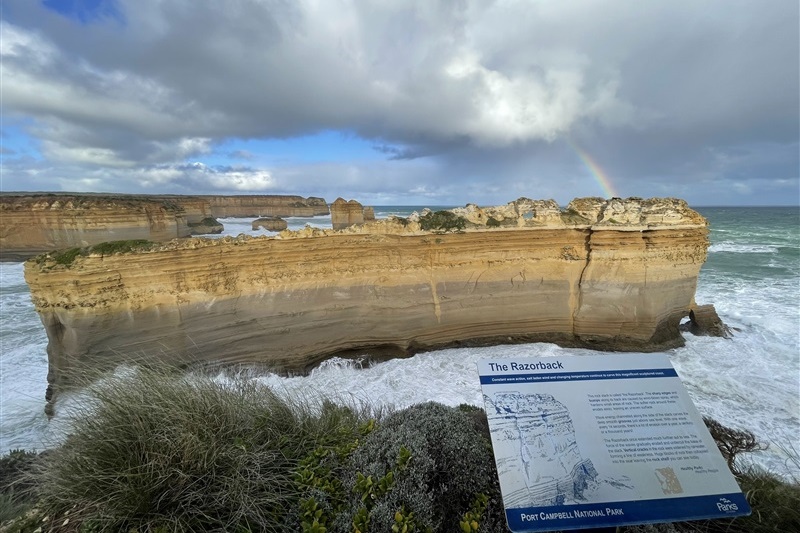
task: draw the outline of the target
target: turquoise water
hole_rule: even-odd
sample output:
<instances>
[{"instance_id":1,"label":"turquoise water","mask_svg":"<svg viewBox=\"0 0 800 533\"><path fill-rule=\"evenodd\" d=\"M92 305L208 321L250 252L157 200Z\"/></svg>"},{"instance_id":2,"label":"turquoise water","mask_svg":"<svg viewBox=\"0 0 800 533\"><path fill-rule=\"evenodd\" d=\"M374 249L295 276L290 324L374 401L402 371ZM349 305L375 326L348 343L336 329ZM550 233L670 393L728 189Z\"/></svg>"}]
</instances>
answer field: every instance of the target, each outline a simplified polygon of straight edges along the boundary
<instances>
[{"instance_id":1,"label":"turquoise water","mask_svg":"<svg viewBox=\"0 0 800 533\"><path fill-rule=\"evenodd\" d=\"M752 455L755 462L787 476L800 478L800 464L794 461L800 454L800 293L800 208L705 208L697 208L711 223L709 256L700 274L697 303L713 303L723 320L736 330L733 339L686 336L686 347L667 352L700 411L732 427L752 430L759 439L770 444L769 450ZM302 394L316 391L338 397L402 406L433 399L449 405L464 403L482 404L475 363L482 357L534 356L591 353L587 350L563 349L549 343L435 351L362 368L357 361L331 360L307 376L289 377L262 375L256 377L279 389ZM22 275L22 263L0 263L0 453L13 448L44 448L56 442L60 418L48 421L43 412L47 367L45 333L33 308ZM226 234L264 234L263 230L252 232L249 219L223 219ZM308 224L330 228L330 217L288 219L292 230ZM391 214L408 215L416 206L380 206L375 208L378 219Z\"/></svg>"}]
</instances>

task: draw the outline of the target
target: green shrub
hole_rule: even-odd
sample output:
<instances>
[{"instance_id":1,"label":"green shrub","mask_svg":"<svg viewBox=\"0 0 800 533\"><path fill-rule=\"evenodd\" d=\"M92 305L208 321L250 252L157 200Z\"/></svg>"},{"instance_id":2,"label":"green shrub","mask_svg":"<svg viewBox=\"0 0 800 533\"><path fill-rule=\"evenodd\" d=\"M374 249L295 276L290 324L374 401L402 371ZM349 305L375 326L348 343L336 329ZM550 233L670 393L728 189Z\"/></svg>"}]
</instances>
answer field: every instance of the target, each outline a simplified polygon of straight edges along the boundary
<instances>
[{"instance_id":1,"label":"green shrub","mask_svg":"<svg viewBox=\"0 0 800 533\"><path fill-rule=\"evenodd\" d=\"M461 231L466 227L466 219L451 212L444 210L434 212L430 212L420 218L420 225L422 230L436 232Z\"/></svg>"},{"instance_id":2,"label":"green shrub","mask_svg":"<svg viewBox=\"0 0 800 533\"><path fill-rule=\"evenodd\" d=\"M53 253L52 257L57 264L66 265L71 265L78 256L83 254L81 248L73 248L65 250L56 252Z\"/></svg>"},{"instance_id":3,"label":"green shrub","mask_svg":"<svg viewBox=\"0 0 800 533\"><path fill-rule=\"evenodd\" d=\"M330 532L350 532L354 522L368 516L366 533L392 531L395 524L413 525L416 531L456 531L469 512L480 514L480 531L506 530L493 456L489 442L475 430L468 415L457 409L434 403L425 403L388 415L351 455L348 462L348 470L342 484L349 497L346 507L331 524ZM377 489L365 500L364 478L379 486L389 475L392 483L383 482L387 489ZM487 497L488 510L482 510L475 500L482 494Z\"/></svg>"},{"instance_id":4,"label":"green shrub","mask_svg":"<svg viewBox=\"0 0 800 533\"><path fill-rule=\"evenodd\" d=\"M119 253L128 253L134 251L141 251L150 249L157 244L155 242L143 239L137 239L131 240L110 241L97 244L89 247L88 252L104 255L111 255Z\"/></svg>"},{"instance_id":5,"label":"green shrub","mask_svg":"<svg viewBox=\"0 0 800 533\"><path fill-rule=\"evenodd\" d=\"M283 399L266 387L250 380L237 379L223 384L206 377L194 376L183 378L150 370L139 370L133 378L113 377L89 389L90 400L75 413L71 432L64 444L46 458L40 476L40 507L48 516L60 516L70 510L71 524L93 531L191 531L293 531L287 523L302 491L292 474L302 458L321 445L335 446L340 437L354 432L362 416L350 408L317 407L310 403Z\"/></svg>"},{"instance_id":6,"label":"green shrub","mask_svg":"<svg viewBox=\"0 0 800 533\"><path fill-rule=\"evenodd\" d=\"M567 224L584 224L589 223L589 219L580 214L579 212L571 208L569 208L562 211L560 215L562 220Z\"/></svg>"},{"instance_id":7,"label":"green shrub","mask_svg":"<svg viewBox=\"0 0 800 533\"><path fill-rule=\"evenodd\" d=\"M489 217L486 222L486 226L492 228L501 226L501 222L496 219L492 217Z\"/></svg>"}]
</instances>

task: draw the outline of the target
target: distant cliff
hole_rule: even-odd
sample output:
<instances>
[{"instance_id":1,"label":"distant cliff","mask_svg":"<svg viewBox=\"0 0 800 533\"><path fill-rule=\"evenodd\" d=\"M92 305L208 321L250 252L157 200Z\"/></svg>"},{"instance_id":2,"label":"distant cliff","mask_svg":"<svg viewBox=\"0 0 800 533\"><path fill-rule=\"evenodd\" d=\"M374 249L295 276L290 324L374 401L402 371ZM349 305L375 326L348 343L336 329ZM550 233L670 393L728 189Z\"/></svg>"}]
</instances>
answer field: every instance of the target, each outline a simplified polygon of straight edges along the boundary
<instances>
[{"instance_id":1,"label":"distant cliff","mask_svg":"<svg viewBox=\"0 0 800 533\"><path fill-rule=\"evenodd\" d=\"M165 241L194 234L214 231L211 210L205 201L191 197L157 197L151 196L30 193L32 194L0 194L0 260L20 260L43 252L61 248L86 246L106 241L143 239L155 241Z\"/></svg>"},{"instance_id":2,"label":"distant cliff","mask_svg":"<svg viewBox=\"0 0 800 533\"><path fill-rule=\"evenodd\" d=\"M262 362L279 369L305 370L334 354L397 355L440 346L540 341L611 350L655 351L682 345L678 324L693 302L698 273L707 256L707 221L679 199L577 199L562 212L554 202L522 199L497 208L468 208L372 222L339 231L308 228L271 237L195 238L137 247L139 252L85 251L66 257L49 253L26 262L25 273L34 304L47 331L51 385L68 381L72 369L108 365L133 357L155 357L172 361Z\"/></svg>"},{"instance_id":3,"label":"distant cliff","mask_svg":"<svg viewBox=\"0 0 800 533\"><path fill-rule=\"evenodd\" d=\"M23 260L43 252L58 249L87 246L107 241L143 239L160 242L191 235L220 233L224 227L214 218L228 216L257 217L261 214L275 216L312 216L329 213L325 199L275 195L247 196L201 196L47 193L2 193L0 197L0 260L9 261Z\"/></svg>"},{"instance_id":4,"label":"distant cliff","mask_svg":"<svg viewBox=\"0 0 800 533\"><path fill-rule=\"evenodd\" d=\"M235 196L199 196L208 201L213 217L264 217L268 216L281 217L308 217L328 215L329 209L325 199L316 197L304 198L300 196L286 195L237 195Z\"/></svg>"}]
</instances>

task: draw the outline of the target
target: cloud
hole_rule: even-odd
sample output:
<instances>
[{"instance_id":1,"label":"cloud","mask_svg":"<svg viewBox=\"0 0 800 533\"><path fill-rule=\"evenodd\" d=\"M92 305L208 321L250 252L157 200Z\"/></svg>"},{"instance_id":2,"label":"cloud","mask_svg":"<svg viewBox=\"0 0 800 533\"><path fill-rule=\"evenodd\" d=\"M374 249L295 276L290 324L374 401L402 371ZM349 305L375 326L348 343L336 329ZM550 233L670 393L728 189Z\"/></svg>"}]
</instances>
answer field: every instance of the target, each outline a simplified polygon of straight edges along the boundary
<instances>
[{"instance_id":1,"label":"cloud","mask_svg":"<svg viewBox=\"0 0 800 533\"><path fill-rule=\"evenodd\" d=\"M516 2L471 0L453 2L407 1L321 2L310 0L235 0L221 8L213 0L117 0L111 14L81 13L79 22L29 0L6 0L0 25L4 116L24 119L49 167L98 177L89 182L55 180L53 184L134 184L137 175L149 187L188 187L189 183L234 191L291 186L281 178L292 173L297 188L348 186L374 195L373 183L409 197L501 191L550 190L549 179L575 186L579 195L590 176L566 141L575 142L598 160L621 191L669 191L669 185L706 179L718 184L734 179L789 180L798 176L799 99L798 6L792 2L753 3L741 0L647 2L634 5L573 0ZM319 182L312 166L286 164L232 171L207 163L217 146L227 146L228 158L255 164L259 156L231 148L230 139L290 138L325 131L346 131L373 144L387 158L376 181L374 162L331 165L330 180ZM421 168L407 163L427 159L427 188L408 172ZM183 168L187 162L200 162L213 171Z\"/></svg>"}]
</instances>

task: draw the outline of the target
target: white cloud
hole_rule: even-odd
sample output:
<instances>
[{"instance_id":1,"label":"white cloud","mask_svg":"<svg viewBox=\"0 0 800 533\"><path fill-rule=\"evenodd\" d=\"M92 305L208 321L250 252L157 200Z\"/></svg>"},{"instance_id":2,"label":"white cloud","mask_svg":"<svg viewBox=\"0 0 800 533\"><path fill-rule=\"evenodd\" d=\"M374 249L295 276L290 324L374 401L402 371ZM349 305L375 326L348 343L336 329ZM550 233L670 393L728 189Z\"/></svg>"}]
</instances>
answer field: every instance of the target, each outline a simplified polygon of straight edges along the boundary
<instances>
[{"instance_id":1,"label":"white cloud","mask_svg":"<svg viewBox=\"0 0 800 533\"><path fill-rule=\"evenodd\" d=\"M461 194L465 182L478 193L533 184L549 192L548 178L582 180L586 175L574 153L560 149L563 138L572 138L601 162L622 190L640 191L649 179L663 183L723 179L743 164L753 173L758 160L766 179L796 177L798 128L798 6L792 2L759 4L736 0L664 0L632 5L575 0L545 1L464 1L230 0L222 10L214 0L118 0L120 18L73 24L30 0L4 0L5 12L15 15L0 22L4 116L18 118L37 143L47 166L61 169L50 176L75 172L75 178L53 178L53 184L85 186L81 179L95 171L108 178L108 187L219 188L244 191L263 189L352 187L377 196L380 186L404 194ZM297 162L277 168L191 170L184 162L208 160L217 145L237 149L231 139L289 138L327 130L346 131L383 147L388 157L436 159L437 169L418 176L400 160L381 166L378 177L369 163L327 167L324 181ZM709 155L708 147L726 155L731 146L770 144L769 159L755 150L723 160Z\"/></svg>"}]
</instances>

